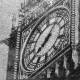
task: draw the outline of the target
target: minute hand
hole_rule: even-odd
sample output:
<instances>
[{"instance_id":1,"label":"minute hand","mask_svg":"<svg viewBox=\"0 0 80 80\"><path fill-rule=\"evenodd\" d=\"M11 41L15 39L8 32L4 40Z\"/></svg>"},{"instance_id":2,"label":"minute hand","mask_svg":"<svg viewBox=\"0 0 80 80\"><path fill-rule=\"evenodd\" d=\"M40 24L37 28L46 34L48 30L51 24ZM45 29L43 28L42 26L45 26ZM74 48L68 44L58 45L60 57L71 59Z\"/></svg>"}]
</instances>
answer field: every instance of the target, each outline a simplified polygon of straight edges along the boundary
<instances>
[{"instance_id":1,"label":"minute hand","mask_svg":"<svg viewBox=\"0 0 80 80\"><path fill-rule=\"evenodd\" d=\"M39 49L38 49L37 53L41 51L41 50L45 45L49 39L51 35L51 33L49 33L47 37L45 39L43 43Z\"/></svg>"}]
</instances>

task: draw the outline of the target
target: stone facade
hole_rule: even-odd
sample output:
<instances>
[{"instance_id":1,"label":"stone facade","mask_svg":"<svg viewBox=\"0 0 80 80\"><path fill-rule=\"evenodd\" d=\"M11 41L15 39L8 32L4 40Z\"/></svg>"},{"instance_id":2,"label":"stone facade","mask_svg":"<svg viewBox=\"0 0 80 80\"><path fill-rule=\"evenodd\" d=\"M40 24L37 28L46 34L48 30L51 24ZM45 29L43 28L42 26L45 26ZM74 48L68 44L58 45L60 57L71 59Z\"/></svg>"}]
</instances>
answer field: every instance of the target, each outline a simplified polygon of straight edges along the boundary
<instances>
[{"instance_id":1,"label":"stone facade","mask_svg":"<svg viewBox=\"0 0 80 80\"><path fill-rule=\"evenodd\" d=\"M72 78L80 75L79 69L80 67L80 62L79 58L80 56L79 51L80 46L79 36L79 9L79 0L75 1L77 0L30 0L27 4L25 1L24 6L22 2L19 16L20 20L19 19L17 30L13 29L13 31L10 36L9 43L9 49L7 73L7 80L22 80L32 78L42 78L40 79L47 78L52 78L56 79L63 78ZM34 39L39 33L39 38L38 36L36 43L34 40ZM31 53L35 54L33 58L32 59ZM33 43L35 43L34 47L33 46L32 47ZM46 24L46 29L45 27ZM36 61L37 58L37 63ZM53 28L54 26L54 30ZM56 35L57 37L55 37ZM54 39L56 38L56 40ZM58 41L60 42L57 42ZM31 50L32 49L34 50ZM44 57L46 58L43 58Z\"/></svg>"}]
</instances>

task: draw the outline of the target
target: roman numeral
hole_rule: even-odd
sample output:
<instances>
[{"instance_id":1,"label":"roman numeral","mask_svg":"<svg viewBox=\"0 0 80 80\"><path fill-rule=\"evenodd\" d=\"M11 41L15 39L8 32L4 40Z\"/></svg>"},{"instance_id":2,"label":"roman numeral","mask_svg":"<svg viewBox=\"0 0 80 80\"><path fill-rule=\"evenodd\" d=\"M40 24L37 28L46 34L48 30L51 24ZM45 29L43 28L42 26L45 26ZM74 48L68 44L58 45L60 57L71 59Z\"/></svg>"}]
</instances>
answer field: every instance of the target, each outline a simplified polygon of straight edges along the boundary
<instances>
[{"instance_id":1,"label":"roman numeral","mask_svg":"<svg viewBox=\"0 0 80 80\"><path fill-rule=\"evenodd\" d=\"M29 44L36 43L38 41L31 41L29 42L27 43Z\"/></svg>"},{"instance_id":2,"label":"roman numeral","mask_svg":"<svg viewBox=\"0 0 80 80\"><path fill-rule=\"evenodd\" d=\"M68 20L64 25L60 27L60 29L64 28L69 22Z\"/></svg>"},{"instance_id":3,"label":"roman numeral","mask_svg":"<svg viewBox=\"0 0 80 80\"><path fill-rule=\"evenodd\" d=\"M42 33L41 29L37 28L37 29L40 34Z\"/></svg>"},{"instance_id":4,"label":"roman numeral","mask_svg":"<svg viewBox=\"0 0 80 80\"><path fill-rule=\"evenodd\" d=\"M37 64L39 63L41 57L38 57Z\"/></svg>"},{"instance_id":5,"label":"roman numeral","mask_svg":"<svg viewBox=\"0 0 80 80\"><path fill-rule=\"evenodd\" d=\"M57 47L55 45L51 46L55 49L53 50L57 50Z\"/></svg>"},{"instance_id":6,"label":"roman numeral","mask_svg":"<svg viewBox=\"0 0 80 80\"><path fill-rule=\"evenodd\" d=\"M29 61L32 62L35 58L37 56L34 55L32 59Z\"/></svg>"},{"instance_id":7,"label":"roman numeral","mask_svg":"<svg viewBox=\"0 0 80 80\"><path fill-rule=\"evenodd\" d=\"M48 15L46 23L48 28L49 26L49 17Z\"/></svg>"},{"instance_id":8,"label":"roman numeral","mask_svg":"<svg viewBox=\"0 0 80 80\"><path fill-rule=\"evenodd\" d=\"M37 61L34 69L36 69L37 65L39 62L41 58L42 57L38 57L38 60Z\"/></svg>"},{"instance_id":9,"label":"roman numeral","mask_svg":"<svg viewBox=\"0 0 80 80\"><path fill-rule=\"evenodd\" d=\"M27 66L29 66L30 63L34 60L36 56L34 55L32 59L30 61Z\"/></svg>"},{"instance_id":10,"label":"roman numeral","mask_svg":"<svg viewBox=\"0 0 80 80\"><path fill-rule=\"evenodd\" d=\"M59 34L58 39L63 38L64 38L65 35L60 35Z\"/></svg>"},{"instance_id":11,"label":"roman numeral","mask_svg":"<svg viewBox=\"0 0 80 80\"><path fill-rule=\"evenodd\" d=\"M63 19L63 17L61 17L61 20L57 23L59 24Z\"/></svg>"},{"instance_id":12,"label":"roman numeral","mask_svg":"<svg viewBox=\"0 0 80 80\"><path fill-rule=\"evenodd\" d=\"M48 54L47 52L45 55L45 62L47 62Z\"/></svg>"}]
</instances>

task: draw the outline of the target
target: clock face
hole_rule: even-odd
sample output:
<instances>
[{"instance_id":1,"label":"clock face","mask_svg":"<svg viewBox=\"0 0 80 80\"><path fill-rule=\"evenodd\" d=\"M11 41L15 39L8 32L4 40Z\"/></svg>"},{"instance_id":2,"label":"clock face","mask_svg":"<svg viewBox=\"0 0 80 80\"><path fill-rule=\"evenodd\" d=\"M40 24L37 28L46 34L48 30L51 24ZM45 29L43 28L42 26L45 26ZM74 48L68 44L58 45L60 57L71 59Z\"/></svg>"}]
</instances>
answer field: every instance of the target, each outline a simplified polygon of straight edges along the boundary
<instances>
[{"instance_id":1,"label":"clock face","mask_svg":"<svg viewBox=\"0 0 80 80\"><path fill-rule=\"evenodd\" d=\"M21 54L22 54L21 57L21 65L24 70L28 72L32 72L39 69L40 68L46 63L58 52L62 45L66 40L66 36L69 35L69 14L67 10L63 8L60 8L52 10L44 15L38 22L34 27L29 36L30 37L28 37L26 42L23 42L26 44L25 47L22 48L22 50L23 50Z\"/></svg>"}]
</instances>

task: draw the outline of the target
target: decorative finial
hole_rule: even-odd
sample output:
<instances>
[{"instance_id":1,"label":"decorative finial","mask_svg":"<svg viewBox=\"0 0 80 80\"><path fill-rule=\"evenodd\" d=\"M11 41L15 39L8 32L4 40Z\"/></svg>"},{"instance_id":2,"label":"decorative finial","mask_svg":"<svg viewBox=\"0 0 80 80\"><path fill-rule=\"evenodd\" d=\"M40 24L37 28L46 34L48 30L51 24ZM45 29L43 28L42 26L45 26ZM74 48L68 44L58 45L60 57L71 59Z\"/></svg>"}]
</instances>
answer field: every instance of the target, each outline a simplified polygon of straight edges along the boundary
<instances>
[{"instance_id":1,"label":"decorative finial","mask_svg":"<svg viewBox=\"0 0 80 80\"><path fill-rule=\"evenodd\" d=\"M59 78L59 65L57 61L55 64L55 73Z\"/></svg>"},{"instance_id":2,"label":"decorative finial","mask_svg":"<svg viewBox=\"0 0 80 80\"><path fill-rule=\"evenodd\" d=\"M76 69L78 66L78 53L76 49L74 50L73 48L72 53L72 58L75 65L74 69Z\"/></svg>"},{"instance_id":3,"label":"decorative finial","mask_svg":"<svg viewBox=\"0 0 80 80\"><path fill-rule=\"evenodd\" d=\"M3 44L4 43L9 46L9 42L10 38L6 38L6 39L0 41L0 44Z\"/></svg>"},{"instance_id":4,"label":"decorative finial","mask_svg":"<svg viewBox=\"0 0 80 80\"><path fill-rule=\"evenodd\" d=\"M14 25L16 21L16 14L13 14L12 23Z\"/></svg>"}]
</instances>

